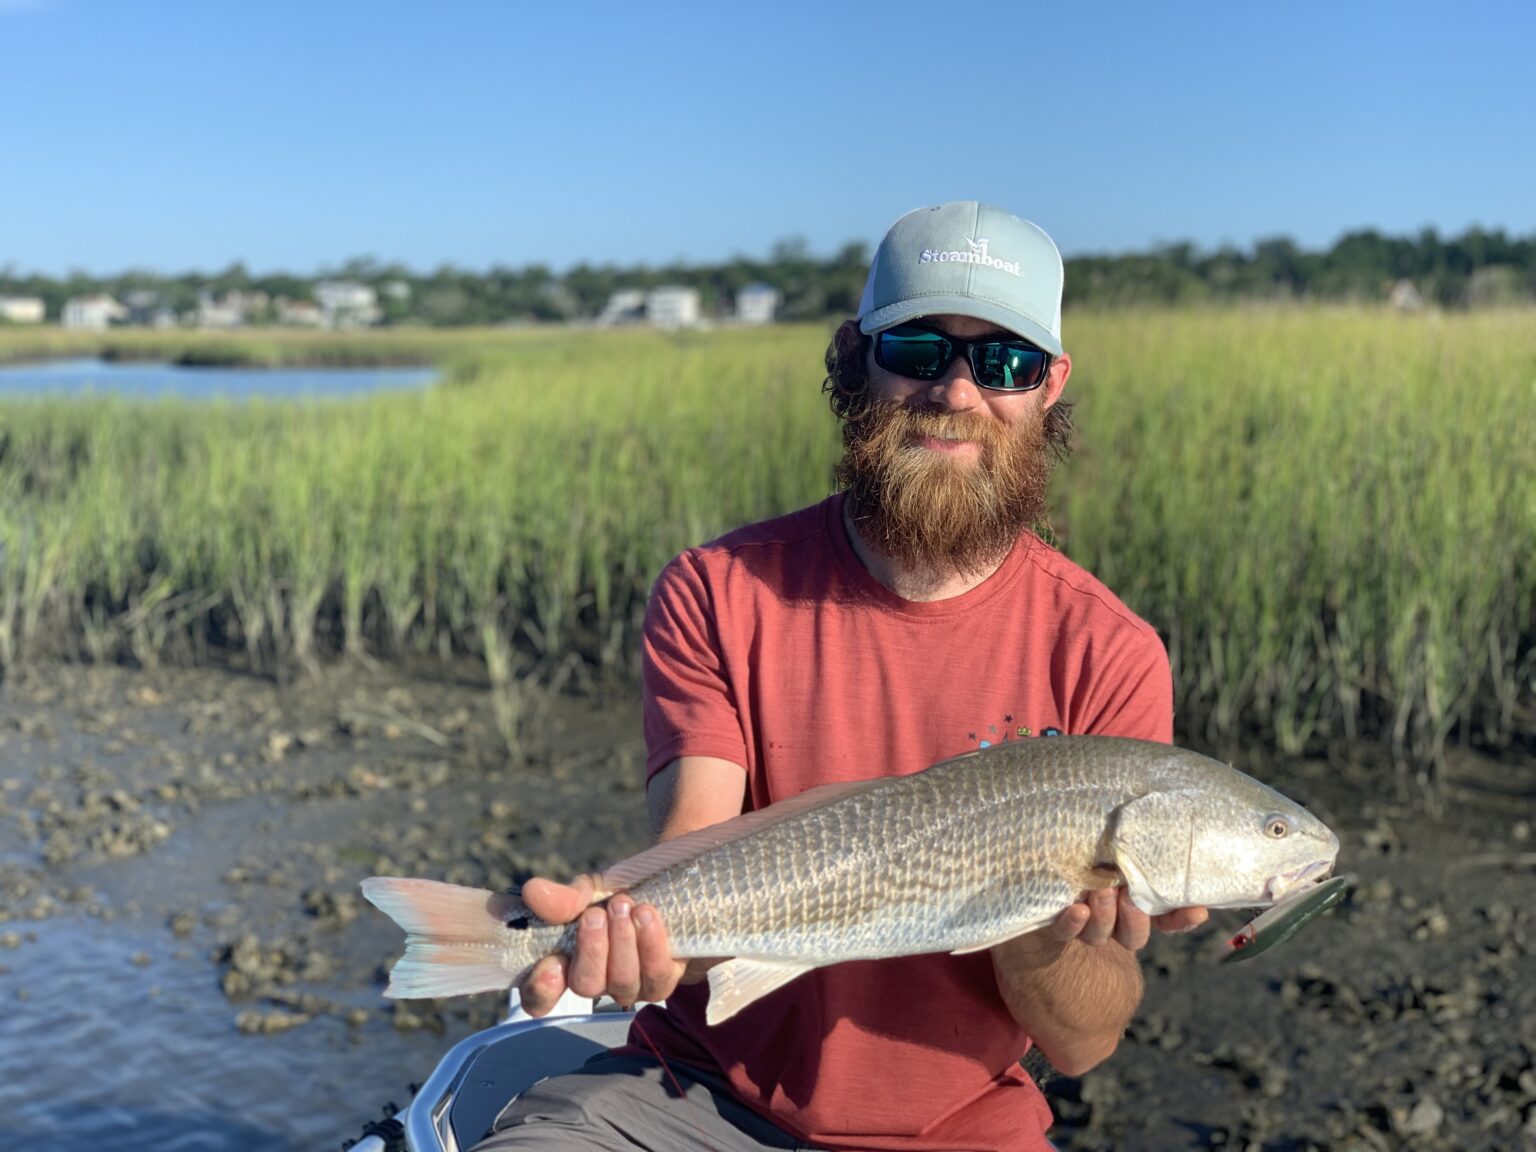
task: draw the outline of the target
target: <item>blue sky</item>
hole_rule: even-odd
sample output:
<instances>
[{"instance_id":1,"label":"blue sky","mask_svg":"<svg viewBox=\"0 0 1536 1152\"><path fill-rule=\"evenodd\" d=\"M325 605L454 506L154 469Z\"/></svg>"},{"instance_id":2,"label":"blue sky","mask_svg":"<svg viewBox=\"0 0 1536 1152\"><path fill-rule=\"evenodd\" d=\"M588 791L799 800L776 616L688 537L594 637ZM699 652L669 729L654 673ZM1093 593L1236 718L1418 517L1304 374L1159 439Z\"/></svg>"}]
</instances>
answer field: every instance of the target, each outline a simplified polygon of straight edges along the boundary
<instances>
[{"instance_id":1,"label":"blue sky","mask_svg":"<svg viewBox=\"0 0 1536 1152\"><path fill-rule=\"evenodd\" d=\"M877 236L905 210L950 199L987 199L1042 223L1068 254L1133 250L1184 238L1205 246L1284 234L1314 248L1353 228L1536 231L1536 5L1524 3L1120 3L1098 0L1063 3L669 3L309 0L0 0L0 265L39 272L216 269L238 258L257 270L314 271L363 253L417 267L711 261L736 253L764 256L777 239L801 235L816 253Z\"/></svg>"}]
</instances>

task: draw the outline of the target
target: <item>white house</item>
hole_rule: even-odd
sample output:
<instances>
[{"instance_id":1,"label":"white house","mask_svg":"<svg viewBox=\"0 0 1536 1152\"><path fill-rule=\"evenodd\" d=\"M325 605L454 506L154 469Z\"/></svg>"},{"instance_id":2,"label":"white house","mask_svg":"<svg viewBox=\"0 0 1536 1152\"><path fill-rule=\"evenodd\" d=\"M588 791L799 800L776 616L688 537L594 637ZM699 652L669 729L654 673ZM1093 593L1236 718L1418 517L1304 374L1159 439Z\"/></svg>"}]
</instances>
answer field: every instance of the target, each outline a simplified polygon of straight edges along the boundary
<instances>
[{"instance_id":1,"label":"white house","mask_svg":"<svg viewBox=\"0 0 1536 1152\"><path fill-rule=\"evenodd\" d=\"M13 324L33 324L42 323L45 317L45 305L42 298L34 297L0 297L0 319Z\"/></svg>"},{"instance_id":2,"label":"white house","mask_svg":"<svg viewBox=\"0 0 1536 1152\"><path fill-rule=\"evenodd\" d=\"M127 316L127 309L112 297L104 294L97 294L72 298L65 303L61 317L62 326L66 328L96 330L103 330L113 323L123 321Z\"/></svg>"},{"instance_id":3,"label":"white house","mask_svg":"<svg viewBox=\"0 0 1536 1152\"><path fill-rule=\"evenodd\" d=\"M652 290L645 296L645 313L647 322L652 326L667 329L697 326L700 320L700 297L697 289L675 286L664 286Z\"/></svg>"},{"instance_id":4,"label":"white house","mask_svg":"<svg viewBox=\"0 0 1536 1152\"><path fill-rule=\"evenodd\" d=\"M1405 278L1397 280L1390 291L1388 299L1389 306L1399 312L1409 313L1423 310L1424 304L1423 297L1412 280Z\"/></svg>"},{"instance_id":5,"label":"white house","mask_svg":"<svg viewBox=\"0 0 1536 1152\"><path fill-rule=\"evenodd\" d=\"M122 322L126 324L163 330L178 327L177 315L165 302L157 291L142 289L129 292L124 299L126 314Z\"/></svg>"},{"instance_id":6,"label":"white house","mask_svg":"<svg viewBox=\"0 0 1536 1152\"><path fill-rule=\"evenodd\" d=\"M200 294L197 309L197 326L208 328L228 328L239 327L246 323L252 312L264 309L269 301L266 294L261 292L245 293L238 290L229 290L221 298L205 292Z\"/></svg>"},{"instance_id":7,"label":"white house","mask_svg":"<svg viewBox=\"0 0 1536 1152\"><path fill-rule=\"evenodd\" d=\"M307 301L296 301L280 296L275 303L276 321L283 325L305 327L323 327L326 323L326 317L318 305Z\"/></svg>"},{"instance_id":8,"label":"white house","mask_svg":"<svg viewBox=\"0 0 1536 1152\"><path fill-rule=\"evenodd\" d=\"M377 294L371 286L353 281L323 281L314 285L313 296L329 327L358 327L376 324L382 319L382 312L378 305Z\"/></svg>"},{"instance_id":9,"label":"white house","mask_svg":"<svg viewBox=\"0 0 1536 1152\"><path fill-rule=\"evenodd\" d=\"M643 318L646 306L646 296L642 290L626 289L612 293L607 303L597 319L597 323L604 326L632 322L637 322Z\"/></svg>"},{"instance_id":10,"label":"white house","mask_svg":"<svg viewBox=\"0 0 1536 1152\"><path fill-rule=\"evenodd\" d=\"M735 295L736 318L739 323L751 325L769 324L774 321L777 309L782 300L782 294L776 289L763 283L754 283L742 287Z\"/></svg>"}]
</instances>

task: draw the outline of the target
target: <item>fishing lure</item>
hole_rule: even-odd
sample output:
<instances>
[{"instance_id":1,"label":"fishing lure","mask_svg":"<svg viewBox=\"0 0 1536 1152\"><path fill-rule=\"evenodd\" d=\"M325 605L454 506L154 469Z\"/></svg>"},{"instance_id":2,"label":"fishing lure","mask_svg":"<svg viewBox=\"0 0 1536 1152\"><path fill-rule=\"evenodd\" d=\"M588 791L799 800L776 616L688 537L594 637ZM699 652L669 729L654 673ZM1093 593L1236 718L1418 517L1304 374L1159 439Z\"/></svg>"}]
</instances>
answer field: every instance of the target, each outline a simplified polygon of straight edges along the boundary
<instances>
[{"instance_id":1,"label":"fishing lure","mask_svg":"<svg viewBox=\"0 0 1536 1152\"><path fill-rule=\"evenodd\" d=\"M1340 876L1316 885L1309 885L1289 894L1246 925L1226 942L1220 957L1223 962L1247 959L1264 952L1287 940L1307 924L1343 899L1350 886L1349 878Z\"/></svg>"}]
</instances>

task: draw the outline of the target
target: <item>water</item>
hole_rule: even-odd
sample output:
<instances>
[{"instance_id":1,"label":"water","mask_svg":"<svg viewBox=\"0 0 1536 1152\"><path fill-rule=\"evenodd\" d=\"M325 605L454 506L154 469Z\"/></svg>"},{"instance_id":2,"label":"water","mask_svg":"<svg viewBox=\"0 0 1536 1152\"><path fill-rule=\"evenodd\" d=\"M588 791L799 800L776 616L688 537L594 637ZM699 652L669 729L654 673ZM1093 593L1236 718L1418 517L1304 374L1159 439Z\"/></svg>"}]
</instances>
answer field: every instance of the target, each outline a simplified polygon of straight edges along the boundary
<instances>
[{"instance_id":1,"label":"water","mask_svg":"<svg viewBox=\"0 0 1536 1152\"><path fill-rule=\"evenodd\" d=\"M377 1021L357 1031L325 1016L279 1036L245 1036L232 1027L233 1009L218 990L214 968L194 946L169 950L164 933L65 918L3 927L36 937L0 955L0 1148L46 1148L59 1152L297 1152L339 1148L345 1138L357 1136L363 1119L380 1117L380 1067L415 1068L422 1080L458 1035L401 1034ZM408 1091L401 1090L395 1103L408 1104Z\"/></svg>"},{"instance_id":2,"label":"water","mask_svg":"<svg viewBox=\"0 0 1536 1152\"><path fill-rule=\"evenodd\" d=\"M114 394L141 398L174 397L195 399L273 397L339 396L393 389L414 389L428 386L439 374L432 368L292 368L262 369L182 366L151 362L115 362L84 358L0 366L0 396Z\"/></svg>"}]
</instances>

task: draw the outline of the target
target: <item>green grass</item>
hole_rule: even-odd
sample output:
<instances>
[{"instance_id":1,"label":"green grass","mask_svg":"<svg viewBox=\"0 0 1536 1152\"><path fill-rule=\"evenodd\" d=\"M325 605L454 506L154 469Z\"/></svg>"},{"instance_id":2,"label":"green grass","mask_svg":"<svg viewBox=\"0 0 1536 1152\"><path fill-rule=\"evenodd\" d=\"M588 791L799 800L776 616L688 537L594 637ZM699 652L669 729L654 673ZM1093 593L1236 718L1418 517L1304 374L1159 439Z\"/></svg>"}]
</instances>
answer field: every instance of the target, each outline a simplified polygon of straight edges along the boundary
<instances>
[{"instance_id":1,"label":"green grass","mask_svg":"<svg viewBox=\"0 0 1536 1152\"><path fill-rule=\"evenodd\" d=\"M809 503L826 494L838 436L818 390L825 326L683 335L558 331L348 336L357 356L414 354L455 367L449 383L425 392L301 404L132 403L105 398L0 404L0 660L8 665L59 652L95 659L201 659L211 645L242 647L266 671L319 666L338 653L386 659L409 652L469 652L487 661L508 741L515 745L530 694L575 671L632 675L645 596L658 569L678 550L743 522ZM1164 633L1175 664L1180 731L1212 739L1257 734L1293 751L1333 739L1383 739L1427 762L1453 733L1497 745L1536 734L1536 313L1405 318L1362 310L1071 314L1080 451L1059 477L1054 507L1062 545ZM327 338L262 335L241 346L273 363L310 362ZM0 333L0 359L37 334ZM191 346L150 333L137 350Z\"/></svg>"},{"instance_id":2,"label":"green grass","mask_svg":"<svg viewBox=\"0 0 1536 1152\"><path fill-rule=\"evenodd\" d=\"M1513 738L1518 710L1532 701L1536 537L1536 313L1413 318L1376 313L1125 314L1084 324L1084 451L1060 489L1066 547L1165 633L1177 674L1180 728L1220 738L1244 727L1268 731L1283 748L1297 751L1315 738L1371 734L1425 757L1437 755L1453 728L1500 745Z\"/></svg>"}]
</instances>

